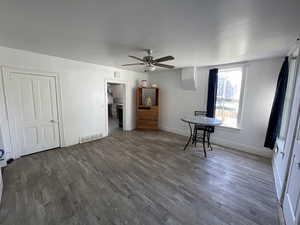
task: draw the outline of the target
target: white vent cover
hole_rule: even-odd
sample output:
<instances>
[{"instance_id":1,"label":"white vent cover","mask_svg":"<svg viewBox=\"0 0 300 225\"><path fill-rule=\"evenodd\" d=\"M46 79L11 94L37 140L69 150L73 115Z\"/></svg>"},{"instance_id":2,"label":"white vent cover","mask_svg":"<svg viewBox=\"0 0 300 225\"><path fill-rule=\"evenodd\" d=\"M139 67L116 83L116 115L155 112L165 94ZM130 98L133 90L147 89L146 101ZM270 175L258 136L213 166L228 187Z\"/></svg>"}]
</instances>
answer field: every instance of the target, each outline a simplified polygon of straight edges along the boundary
<instances>
[{"instance_id":1,"label":"white vent cover","mask_svg":"<svg viewBox=\"0 0 300 225\"><path fill-rule=\"evenodd\" d=\"M196 90L197 86L197 67L191 67L187 68L182 68L181 75L181 85L184 90Z\"/></svg>"},{"instance_id":2,"label":"white vent cover","mask_svg":"<svg viewBox=\"0 0 300 225\"><path fill-rule=\"evenodd\" d=\"M118 71L115 71L114 74L114 79L120 79L121 75L122 74Z\"/></svg>"}]
</instances>

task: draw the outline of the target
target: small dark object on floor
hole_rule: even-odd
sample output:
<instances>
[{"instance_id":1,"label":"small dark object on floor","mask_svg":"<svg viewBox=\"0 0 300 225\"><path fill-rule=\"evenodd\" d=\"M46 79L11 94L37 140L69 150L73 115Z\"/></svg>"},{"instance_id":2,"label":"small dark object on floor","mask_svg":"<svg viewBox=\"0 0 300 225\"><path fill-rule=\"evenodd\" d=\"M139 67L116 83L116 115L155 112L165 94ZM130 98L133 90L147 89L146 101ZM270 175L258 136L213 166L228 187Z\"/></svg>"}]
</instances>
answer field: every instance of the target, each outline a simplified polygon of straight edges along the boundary
<instances>
[{"instance_id":1,"label":"small dark object on floor","mask_svg":"<svg viewBox=\"0 0 300 225\"><path fill-rule=\"evenodd\" d=\"M15 160L11 158L7 160L7 164L9 164L13 162Z\"/></svg>"}]
</instances>

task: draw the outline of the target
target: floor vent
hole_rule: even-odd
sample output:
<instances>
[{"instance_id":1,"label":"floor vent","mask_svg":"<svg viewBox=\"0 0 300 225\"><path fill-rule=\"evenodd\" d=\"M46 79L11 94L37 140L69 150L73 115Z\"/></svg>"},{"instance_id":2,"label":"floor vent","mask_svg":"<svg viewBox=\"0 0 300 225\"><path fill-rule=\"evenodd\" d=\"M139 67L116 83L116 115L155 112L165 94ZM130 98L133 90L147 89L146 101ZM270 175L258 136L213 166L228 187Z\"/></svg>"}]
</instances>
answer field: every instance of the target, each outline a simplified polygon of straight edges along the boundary
<instances>
[{"instance_id":1,"label":"floor vent","mask_svg":"<svg viewBox=\"0 0 300 225\"><path fill-rule=\"evenodd\" d=\"M80 144L89 142L97 140L103 138L103 134L101 133L102 134L98 134L82 137L80 137L79 142Z\"/></svg>"}]
</instances>

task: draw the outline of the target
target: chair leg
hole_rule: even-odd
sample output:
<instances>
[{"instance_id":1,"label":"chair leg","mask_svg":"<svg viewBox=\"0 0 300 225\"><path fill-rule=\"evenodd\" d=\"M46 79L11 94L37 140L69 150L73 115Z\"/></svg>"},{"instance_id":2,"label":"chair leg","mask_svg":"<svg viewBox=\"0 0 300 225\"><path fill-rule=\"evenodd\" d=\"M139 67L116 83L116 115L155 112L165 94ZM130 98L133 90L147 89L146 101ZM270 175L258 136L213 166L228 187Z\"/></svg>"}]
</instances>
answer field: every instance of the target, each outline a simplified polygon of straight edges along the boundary
<instances>
[{"instance_id":1,"label":"chair leg","mask_svg":"<svg viewBox=\"0 0 300 225\"><path fill-rule=\"evenodd\" d=\"M196 132L195 126L193 130L192 140L192 144L194 144L195 140L195 136Z\"/></svg>"},{"instance_id":2,"label":"chair leg","mask_svg":"<svg viewBox=\"0 0 300 225\"><path fill-rule=\"evenodd\" d=\"M197 135L197 129L195 129L194 143L195 148L197 144L197 137L198 133Z\"/></svg>"},{"instance_id":3,"label":"chair leg","mask_svg":"<svg viewBox=\"0 0 300 225\"><path fill-rule=\"evenodd\" d=\"M210 142L210 132L207 132L207 138L208 146L211 152L213 149Z\"/></svg>"},{"instance_id":4,"label":"chair leg","mask_svg":"<svg viewBox=\"0 0 300 225\"><path fill-rule=\"evenodd\" d=\"M206 131L204 130L202 142L203 146L204 153L205 159L207 156L205 144L205 140L206 136L205 138L206 134Z\"/></svg>"}]
</instances>

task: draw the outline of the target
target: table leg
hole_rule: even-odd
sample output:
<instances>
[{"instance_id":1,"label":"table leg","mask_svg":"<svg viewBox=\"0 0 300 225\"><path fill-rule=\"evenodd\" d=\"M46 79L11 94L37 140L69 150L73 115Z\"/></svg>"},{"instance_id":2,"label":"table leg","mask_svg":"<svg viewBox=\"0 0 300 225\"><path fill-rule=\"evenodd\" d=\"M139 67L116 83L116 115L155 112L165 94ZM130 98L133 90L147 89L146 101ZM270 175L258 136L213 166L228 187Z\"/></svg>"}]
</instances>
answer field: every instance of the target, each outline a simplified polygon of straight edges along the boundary
<instances>
[{"instance_id":1,"label":"table leg","mask_svg":"<svg viewBox=\"0 0 300 225\"><path fill-rule=\"evenodd\" d=\"M190 136L184 148L184 152L185 151L190 142L192 138L193 134L192 128L190 123L188 123L190 131Z\"/></svg>"},{"instance_id":2,"label":"table leg","mask_svg":"<svg viewBox=\"0 0 300 225\"><path fill-rule=\"evenodd\" d=\"M207 138L208 146L211 152L213 149L210 142L210 132L207 133Z\"/></svg>"},{"instance_id":3,"label":"table leg","mask_svg":"<svg viewBox=\"0 0 300 225\"><path fill-rule=\"evenodd\" d=\"M202 142L203 144L204 156L207 157L206 149L205 144L206 134L206 130L204 130Z\"/></svg>"},{"instance_id":4,"label":"table leg","mask_svg":"<svg viewBox=\"0 0 300 225\"><path fill-rule=\"evenodd\" d=\"M194 133L193 140L194 146L196 149L197 141L197 137L198 133L197 135L197 129L194 128Z\"/></svg>"}]
</instances>

